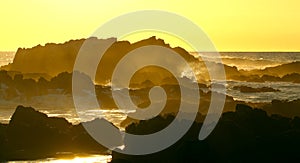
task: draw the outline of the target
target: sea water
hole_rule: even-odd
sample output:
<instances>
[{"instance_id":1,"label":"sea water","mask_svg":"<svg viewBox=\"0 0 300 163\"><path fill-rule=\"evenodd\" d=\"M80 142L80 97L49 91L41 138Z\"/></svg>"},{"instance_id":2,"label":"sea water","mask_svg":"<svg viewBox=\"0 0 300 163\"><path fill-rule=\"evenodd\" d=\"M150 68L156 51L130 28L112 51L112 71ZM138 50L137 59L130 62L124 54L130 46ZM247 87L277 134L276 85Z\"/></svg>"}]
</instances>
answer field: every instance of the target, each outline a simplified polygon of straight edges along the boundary
<instances>
[{"instance_id":1,"label":"sea water","mask_svg":"<svg viewBox=\"0 0 300 163\"><path fill-rule=\"evenodd\" d=\"M227 91L226 94L233 97L236 100L255 103L265 103L270 102L275 99L280 100L287 100L289 101L298 99L300 94L300 83L280 82L251 82L231 81L227 81L225 86ZM272 53L249 52L245 53L221 53L222 63L231 66L235 66L240 70L245 70L262 69L269 67L279 66L283 64L300 61L300 53ZM73 101L71 95L52 95L51 98L47 98L50 95L45 96L37 97L32 101L39 101L39 99L48 99L49 104L55 104L55 106L47 107L38 103L23 101L22 104L26 106L32 106L42 112L47 114L50 117L63 117L75 124L83 120L78 118L76 110L73 108L68 108L64 105ZM88 121L97 118L102 117L113 123L118 127L121 128L121 122L126 118L126 114L122 111L115 108L108 109L92 109L88 110L84 113L80 113L85 115L83 121ZM8 123L17 105L19 105L20 101L16 99L7 101L0 98L0 123ZM70 159L55 159L51 158L42 160L34 161L32 162L88 162L92 160L92 162L105 162L112 157L109 155L94 155L83 158L77 157ZM234 89L235 86L246 86L254 88L269 87L279 90L279 92L273 92L247 93ZM2 66L12 62L15 52L0 52L0 66ZM198 55L205 60L210 61L215 61L217 60L206 53L193 53L193 55Z\"/></svg>"},{"instance_id":2,"label":"sea water","mask_svg":"<svg viewBox=\"0 0 300 163\"><path fill-rule=\"evenodd\" d=\"M226 94L233 97L236 100L254 103L268 103L275 99L278 100L285 100L290 101L298 99L300 94L300 83L282 82L245 82L230 80L232 81L226 81ZM78 118L76 110L73 108L68 108L73 103L71 95L61 94L50 94L41 96L33 97L30 101L17 99L7 100L0 98L0 122L7 124L16 107L21 104L25 106L31 106L51 116L59 116L67 119L74 124L83 120ZM300 61L300 53L280 52L272 53L274 52L236 52L230 53L220 53L223 63L227 65L235 66L239 69L243 69L247 70L252 69L262 69L268 67L278 66L278 65ZM126 114L116 108L107 108L103 110L97 109L93 109L86 111L83 121L88 121L101 116L113 122L117 126L119 127L121 122L126 118ZM236 86L246 86L254 88L270 87L280 91L277 92L257 92L253 93L249 92L242 92L233 88ZM13 62L14 52L0 52L0 63L3 65ZM212 61L216 60L209 53L193 52L192 55L198 55L206 60Z\"/></svg>"}]
</instances>

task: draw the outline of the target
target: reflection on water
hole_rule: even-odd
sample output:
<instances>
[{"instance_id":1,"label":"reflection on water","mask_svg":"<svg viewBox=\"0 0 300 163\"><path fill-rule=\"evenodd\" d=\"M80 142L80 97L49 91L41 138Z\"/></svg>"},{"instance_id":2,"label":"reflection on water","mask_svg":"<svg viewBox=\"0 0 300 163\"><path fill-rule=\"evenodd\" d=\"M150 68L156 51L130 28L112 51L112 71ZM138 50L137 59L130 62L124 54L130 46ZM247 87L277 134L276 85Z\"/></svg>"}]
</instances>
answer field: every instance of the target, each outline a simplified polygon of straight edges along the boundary
<instances>
[{"instance_id":1,"label":"reflection on water","mask_svg":"<svg viewBox=\"0 0 300 163\"><path fill-rule=\"evenodd\" d=\"M26 162L35 163L106 163L111 161L112 157L111 155L90 155L92 156L80 157L68 158L64 159L60 158L60 159L51 158L39 160L31 161L9 161L9 163L28 163Z\"/></svg>"},{"instance_id":2,"label":"reflection on water","mask_svg":"<svg viewBox=\"0 0 300 163\"><path fill-rule=\"evenodd\" d=\"M121 128L121 122L126 119L127 115L125 112L126 111L115 109L91 109L83 111L75 112L77 111L73 108L68 108L70 109L56 109L46 110L42 109L38 110L46 114L50 117L63 117L67 119L70 122L74 124L79 124L77 123L91 121L96 118L104 118L109 121L113 123L116 126L120 128ZM81 116L81 118L78 117L78 114L82 115Z\"/></svg>"}]
</instances>

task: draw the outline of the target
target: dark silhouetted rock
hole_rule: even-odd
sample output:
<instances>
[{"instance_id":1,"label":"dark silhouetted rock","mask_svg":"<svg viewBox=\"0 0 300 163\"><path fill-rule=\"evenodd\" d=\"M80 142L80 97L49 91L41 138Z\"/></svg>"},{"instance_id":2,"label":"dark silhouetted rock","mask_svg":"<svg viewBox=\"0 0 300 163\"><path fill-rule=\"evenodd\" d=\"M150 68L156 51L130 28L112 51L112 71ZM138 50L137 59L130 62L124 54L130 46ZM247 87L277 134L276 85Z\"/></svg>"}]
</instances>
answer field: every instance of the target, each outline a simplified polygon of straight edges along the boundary
<instances>
[{"instance_id":1,"label":"dark silhouetted rock","mask_svg":"<svg viewBox=\"0 0 300 163\"><path fill-rule=\"evenodd\" d=\"M271 103L264 106L263 109L267 111L270 114L278 114L283 116L292 118L296 116L300 117L300 99L292 101L286 101L274 100L273 99Z\"/></svg>"},{"instance_id":2,"label":"dark silhouetted rock","mask_svg":"<svg viewBox=\"0 0 300 163\"><path fill-rule=\"evenodd\" d=\"M289 162L299 160L300 132L300 121L298 117L292 119L276 115L268 116L266 112L260 109L254 109L249 106L241 104L237 104L235 112L229 112L223 113L221 118L215 129L213 131L205 140L199 141L198 136L202 124L195 122L186 134L177 142L168 148L157 153L142 156L126 155L115 152L112 155L114 160L125 160L129 162L250 162ZM149 134L149 131L154 131L161 130L161 127L157 121L168 124L173 119L171 118L167 119L163 117L148 120L141 123L136 123L127 127L126 131L134 134Z\"/></svg>"},{"instance_id":3,"label":"dark silhouetted rock","mask_svg":"<svg viewBox=\"0 0 300 163\"><path fill-rule=\"evenodd\" d=\"M84 129L81 124L74 126L65 119L64 118L50 117L29 107L18 106L6 128L6 125L0 125L0 145L0 151L6 151L0 155L2 160L29 160L42 158L55 157L60 153L94 153L103 154L107 153L107 149L95 141Z\"/></svg>"},{"instance_id":4,"label":"dark silhouetted rock","mask_svg":"<svg viewBox=\"0 0 300 163\"><path fill-rule=\"evenodd\" d=\"M269 87L254 88L246 86L236 86L232 88L235 89L240 90L240 92L247 93L263 92L278 92L279 90Z\"/></svg>"},{"instance_id":5,"label":"dark silhouetted rock","mask_svg":"<svg viewBox=\"0 0 300 163\"><path fill-rule=\"evenodd\" d=\"M282 79L284 81L289 82L300 83L300 74L296 73L291 73L293 74L288 74L283 76Z\"/></svg>"}]
</instances>

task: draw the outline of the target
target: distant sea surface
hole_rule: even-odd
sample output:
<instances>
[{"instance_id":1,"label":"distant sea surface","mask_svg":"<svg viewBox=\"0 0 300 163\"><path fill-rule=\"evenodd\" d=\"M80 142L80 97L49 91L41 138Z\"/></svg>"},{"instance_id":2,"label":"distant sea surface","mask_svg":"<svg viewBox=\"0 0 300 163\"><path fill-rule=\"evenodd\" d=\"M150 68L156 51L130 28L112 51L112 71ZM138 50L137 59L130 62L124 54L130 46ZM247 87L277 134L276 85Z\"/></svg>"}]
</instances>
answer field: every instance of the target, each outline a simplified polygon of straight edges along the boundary
<instances>
[{"instance_id":1,"label":"distant sea surface","mask_svg":"<svg viewBox=\"0 0 300 163\"><path fill-rule=\"evenodd\" d=\"M230 66L236 66L239 70L243 69L244 70L263 69L267 67L271 67L278 66L284 64L300 61L300 52L220 52L220 55L222 59L223 64ZM215 58L211 57L212 56L207 53L195 52L192 52L193 55L197 54L201 56L204 59L208 61L215 61Z\"/></svg>"}]
</instances>

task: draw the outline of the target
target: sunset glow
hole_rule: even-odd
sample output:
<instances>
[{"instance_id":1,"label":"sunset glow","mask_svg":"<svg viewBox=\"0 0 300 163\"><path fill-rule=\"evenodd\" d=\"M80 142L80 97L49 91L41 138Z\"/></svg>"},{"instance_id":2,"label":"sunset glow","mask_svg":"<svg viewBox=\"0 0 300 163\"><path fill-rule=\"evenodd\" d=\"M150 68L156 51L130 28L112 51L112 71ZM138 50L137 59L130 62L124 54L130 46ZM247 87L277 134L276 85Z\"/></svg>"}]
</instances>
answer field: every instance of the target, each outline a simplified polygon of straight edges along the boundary
<instances>
[{"instance_id":1,"label":"sunset glow","mask_svg":"<svg viewBox=\"0 0 300 163\"><path fill-rule=\"evenodd\" d=\"M18 47L24 47L28 48L40 44L44 44L48 42L64 42L71 39L77 39L89 37L99 26L113 18L126 13L139 10L154 9L172 12L183 16L191 20L204 30L212 40L219 51L299 51L300 33L300 15L299 8L300 2L296 0L285 1L277 0L271 0L261 1L257 0L249 1L239 1L235 0L225 1L162 1L147 1L143 2L135 0L123 1L101 1L95 0L87 2L83 0L73 1L69 0L63 1L55 0L43 1L33 0L25 1L18 0L14 1L4 1L0 2L1 27L0 34L0 51L16 51ZM185 46L171 39L165 40L175 46ZM148 34L142 35L137 38L132 38L132 41L140 40L140 38L148 37Z\"/></svg>"}]
</instances>

